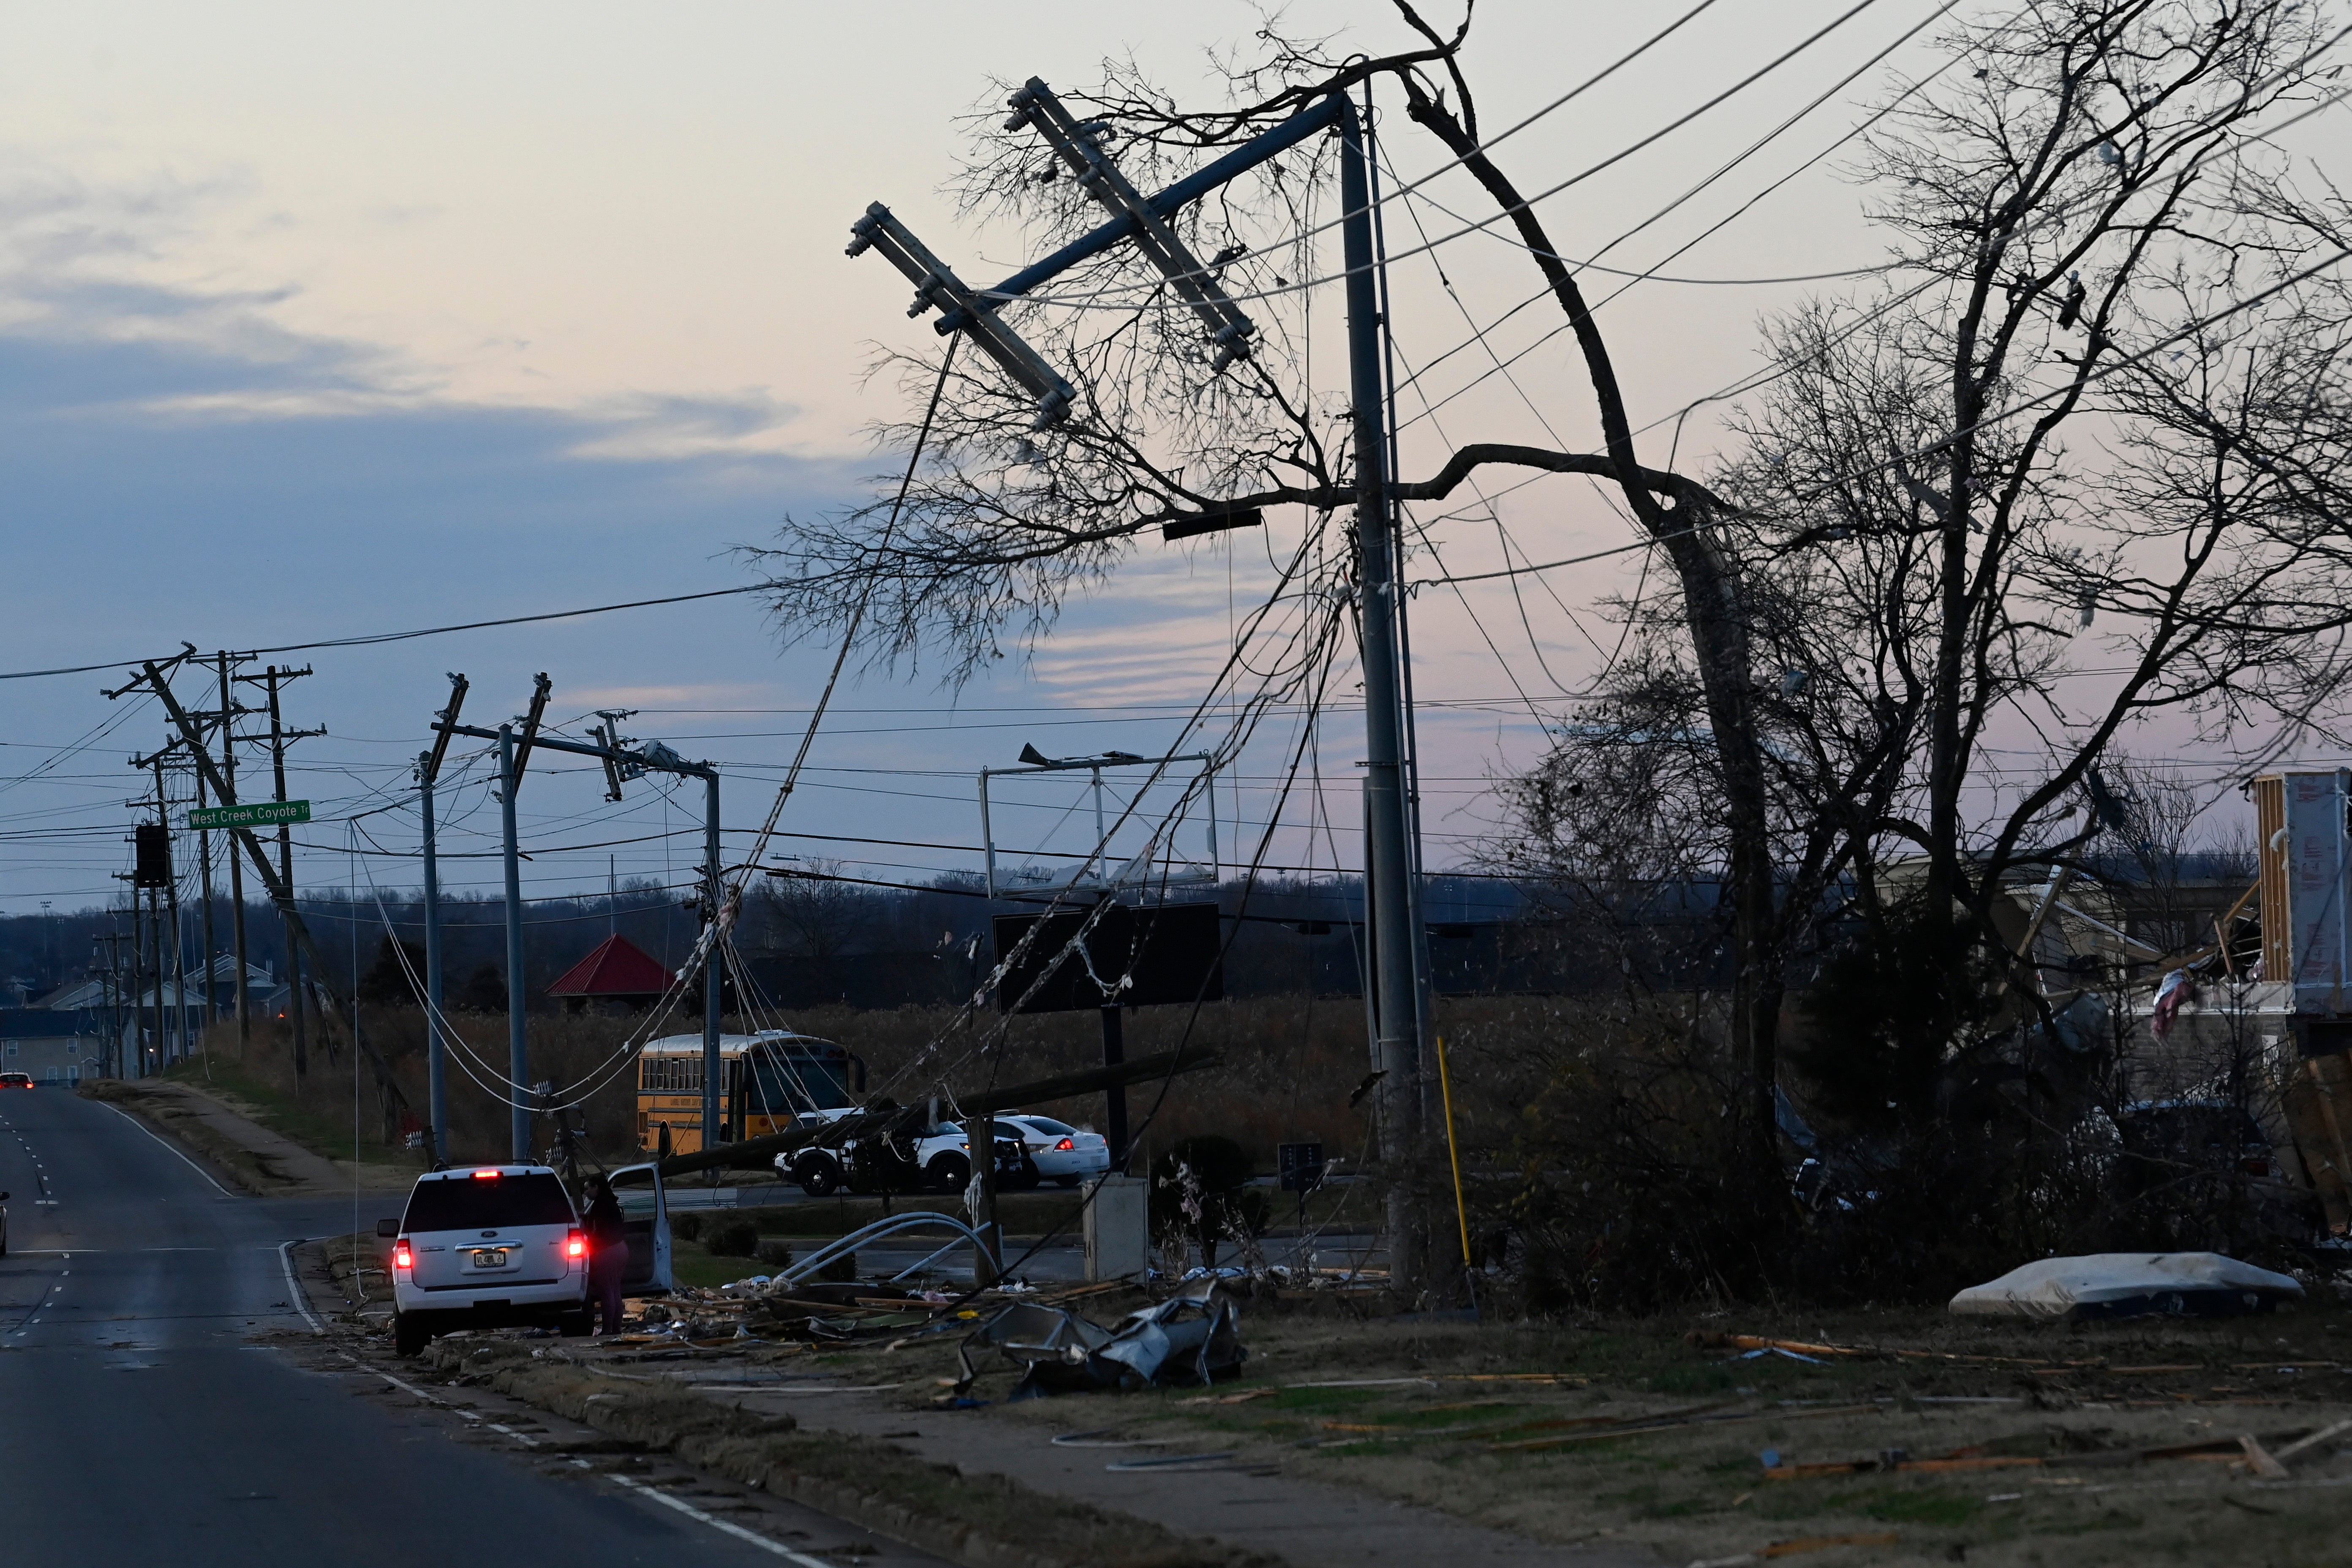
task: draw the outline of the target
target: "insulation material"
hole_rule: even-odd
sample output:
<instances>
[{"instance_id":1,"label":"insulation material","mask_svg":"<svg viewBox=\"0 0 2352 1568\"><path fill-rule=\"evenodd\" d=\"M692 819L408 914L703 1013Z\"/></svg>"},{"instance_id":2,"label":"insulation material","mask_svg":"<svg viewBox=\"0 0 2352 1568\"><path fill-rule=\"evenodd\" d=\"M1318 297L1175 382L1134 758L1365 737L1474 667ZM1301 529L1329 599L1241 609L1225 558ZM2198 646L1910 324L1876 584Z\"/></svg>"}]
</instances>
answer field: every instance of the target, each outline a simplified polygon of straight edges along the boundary
<instances>
[{"instance_id":1,"label":"insulation material","mask_svg":"<svg viewBox=\"0 0 2352 1568\"><path fill-rule=\"evenodd\" d=\"M1948 1305L1954 1314L2020 1318L2044 1321L2147 1315L2226 1315L2263 1310L2282 1300L2300 1300L2304 1287L2296 1280L2213 1252L2161 1254L2107 1254L2047 1258L2023 1266L1994 1280L1959 1291Z\"/></svg>"},{"instance_id":2,"label":"insulation material","mask_svg":"<svg viewBox=\"0 0 2352 1568\"><path fill-rule=\"evenodd\" d=\"M2346 1011L2346 986L2352 979L2352 946L2345 918L2347 882L2352 882L2352 847L2347 844L2346 775L2336 773L2292 773L2277 775L2277 795L2264 792L2257 805L2264 837L2261 851L2265 976L2292 980L2294 1011L2305 1014L2340 1014Z\"/></svg>"}]
</instances>

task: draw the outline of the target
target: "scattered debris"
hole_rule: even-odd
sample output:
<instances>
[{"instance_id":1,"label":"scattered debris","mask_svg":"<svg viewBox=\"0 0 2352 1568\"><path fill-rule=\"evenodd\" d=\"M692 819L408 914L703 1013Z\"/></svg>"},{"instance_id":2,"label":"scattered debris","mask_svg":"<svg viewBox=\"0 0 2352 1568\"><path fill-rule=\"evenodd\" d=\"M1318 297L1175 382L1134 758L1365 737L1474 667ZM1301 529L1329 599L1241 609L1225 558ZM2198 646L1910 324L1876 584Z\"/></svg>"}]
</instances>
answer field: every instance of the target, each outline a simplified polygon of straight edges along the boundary
<instances>
[{"instance_id":1,"label":"scattered debris","mask_svg":"<svg viewBox=\"0 0 2352 1568\"><path fill-rule=\"evenodd\" d=\"M1828 1357L1873 1358L1886 1353L1873 1348L1833 1345L1729 1333L1694 1331L1685 1335L1685 1342L1697 1348L1729 1349L1749 1352L1778 1352L1807 1359Z\"/></svg>"},{"instance_id":2,"label":"scattered debris","mask_svg":"<svg viewBox=\"0 0 2352 1568\"><path fill-rule=\"evenodd\" d=\"M1174 1297L1129 1313L1116 1329L1107 1330L1066 1309L1024 1301L1007 1306L969 1336L961 1352L967 1387L980 1374L971 1352L993 1347L1024 1372L1010 1398L1095 1389L1132 1390L1155 1384L1203 1385L1237 1373L1246 1353L1238 1338L1236 1308L1215 1294L1216 1279L1202 1279Z\"/></svg>"},{"instance_id":3,"label":"scattered debris","mask_svg":"<svg viewBox=\"0 0 2352 1568\"><path fill-rule=\"evenodd\" d=\"M1873 1531L1793 1539L1730 1556L1694 1561L1688 1568L1729 1568L1844 1546L1891 1545L1899 1543L1898 1531Z\"/></svg>"},{"instance_id":4,"label":"scattered debris","mask_svg":"<svg viewBox=\"0 0 2352 1568\"><path fill-rule=\"evenodd\" d=\"M2280 1300L2301 1300L2305 1292L2299 1281L2213 1252L2161 1254L2107 1254L2042 1259L2023 1266L1994 1280L1963 1289L1952 1298L1948 1310L1955 1314L2060 1320L2130 1317L2148 1314L2217 1316L2267 1310Z\"/></svg>"}]
</instances>

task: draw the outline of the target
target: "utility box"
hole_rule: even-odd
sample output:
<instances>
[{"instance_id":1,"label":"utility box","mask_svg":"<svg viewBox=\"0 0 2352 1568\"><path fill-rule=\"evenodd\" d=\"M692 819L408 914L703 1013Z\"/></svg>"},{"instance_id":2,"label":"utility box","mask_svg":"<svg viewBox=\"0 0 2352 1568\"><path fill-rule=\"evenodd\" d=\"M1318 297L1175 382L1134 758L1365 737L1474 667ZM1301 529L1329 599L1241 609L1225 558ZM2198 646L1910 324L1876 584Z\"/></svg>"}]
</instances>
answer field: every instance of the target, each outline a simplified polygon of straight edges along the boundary
<instances>
[{"instance_id":1,"label":"utility box","mask_svg":"<svg viewBox=\"0 0 2352 1568\"><path fill-rule=\"evenodd\" d=\"M1148 1199L1150 1182L1145 1178L1114 1174L1104 1177L1084 1214L1087 1279L1094 1281L1139 1278L1150 1267Z\"/></svg>"},{"instance_id":2,"label":"utility box","mask_svg":"<svg viewBox=\"0 0 2352 1568\"><path fill-rule=\"evenodd\" d=\"M2347 1011L2347 987L2352 981L2352 925L2346 921L2347 895L2352 892L2352 844L2347 844L2347 811L2352 809L2352 773L2336 772L2284 773L2256 778L2253 787L2260 842L2259 899L2263 945L2263 979L2292 985L2291 1011L2299 1015L2344 1015Z\"/></svg>"}]
</instances>

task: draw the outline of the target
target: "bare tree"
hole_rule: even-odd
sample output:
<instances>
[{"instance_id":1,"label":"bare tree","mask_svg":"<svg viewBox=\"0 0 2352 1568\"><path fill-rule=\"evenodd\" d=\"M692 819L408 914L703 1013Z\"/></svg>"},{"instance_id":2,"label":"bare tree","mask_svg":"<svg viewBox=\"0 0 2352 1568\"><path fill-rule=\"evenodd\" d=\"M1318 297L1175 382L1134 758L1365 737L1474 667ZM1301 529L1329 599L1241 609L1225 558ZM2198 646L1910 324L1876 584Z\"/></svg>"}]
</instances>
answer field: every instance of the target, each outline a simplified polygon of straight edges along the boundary
<instances>
[{"instance_id":1,"label":"bare tree","mask_svg":"<svg viewBox=\"0 0 2352 1568\"><path fill-rule=\"evenodd\" d=\"M2091 771L2143 721L2173 712L2207 740L2260 750L2325 728L2344 692L2347 569L2344 497L2352 300L2328 268L2345 257L2343 204L2300 198L2271 132L2313 100L2334 40L2307 6L2065 2L2036 4L1961 30L1947 42L1954 65L1888 113L1860 169L1901 256L1874 295L1809 305L1769 328L1780 374L1736 422L1742 447L1709 481L1733 500L1708 529L1739 593L1774 867L1783 885L1782 961L1831 880L1849 875L1866 910L1884 855L1926 857L1925 909L1966 908L1985 937L2004 878L2084 849L2099 822L2077 808ZM1628 609L1641 651L1605 682L1654 730L1707 721L1713 708L1675 697L1708 684L1710 637L1685 578ZM1721 756L1703 787L1728 805L1740 789Z\"/></svg>"},{"instance_id":2,"label":"bare tree","mask_svg":"<svg viewBox=\"0 0 2352 1568\"><path fill-rule=\"evenodd\" d=\"M821 967L829 965L858 942L873 916L872 900L863 890L841 880L841 862L812 858L761 882L753 894L759 912L774 936L773 955L809 960Z\"/></svg>"},{"instance_id":3,"label":"bare tree","mask_svg":"<svg viewBox=\"0 0 2352 1568\"><path fill-rule=\"evenodd\" d=\"M1442 500L1486 465L1589 475L1614 485L1670 574L1631 606L1633 650L1606 678L1611 734L1564 735L1555 773L1598 747L1671 735L1654 800L1707 803L1685 826L1719 868L1733 958L1730 1035L1746 1066L1756 1152L1769 1156L1780 1008L1823 890L1851 881L1868 910L1885 854L1925 856L1929 909L1965 908L1982 930L2004 876L2083 847L2087 828L2064 826L2089 770L2133 722L2167 708L2194 714L2212 736L2276 735L2323 721L2342 685L2345 298L2322 267L2342 247L2340 203L2298 196L2268 133L2306 102L2332 60L2318 12L2270 0L2042 0L1953 32L1948 67L1890 106L1859 170L1898 249L1875 297L1822 301L1770 329L1784 374L1742 416L1739 453L1704 481L1642 462L1608 343L1562 250L1484 141L1462 54L1470 22L1445 32L1398 0L1415 47L1374 57L1265 35L1259 60L1228 65L1228 102L1181 104L1129 66L1068 100L1111 137L1139 185L1255 134L1322 94L1382 86L1488 194L1573 331L1600 409L1594 451L1471 442L1392 491L1402 501ZM1318 395L1306 371L1318 277L1329 272L1324 171L1306 150L1178 216L1183 237L1260 324L1257 351L1222 368L1174 292L1108 253L1056 284L1056 299L1002 308L1078 391L1070 420L1038 434L1028 398L963 361L889 355L914 408L938 407L906 504L793 522L761 563L781 623L799 636L839 626L865 603L871 649L891 658L935 651L961 676L1041 633L1160 526L1295 504L1310 522L1289 591L1346 598L1350 552L1324 543L1328 519L1353 496L1346 411ZM981 121L960 190L969 211L1015 223L1039 244L1066 240L1098 216L1034 142ZM2089 622L2126 671L2093 700L2072 658ZM2030 776L1983 765L2011 731L2040 752ZM926 424L913 417L882 434L903 449Z\"/></svg>"}]
</instances>

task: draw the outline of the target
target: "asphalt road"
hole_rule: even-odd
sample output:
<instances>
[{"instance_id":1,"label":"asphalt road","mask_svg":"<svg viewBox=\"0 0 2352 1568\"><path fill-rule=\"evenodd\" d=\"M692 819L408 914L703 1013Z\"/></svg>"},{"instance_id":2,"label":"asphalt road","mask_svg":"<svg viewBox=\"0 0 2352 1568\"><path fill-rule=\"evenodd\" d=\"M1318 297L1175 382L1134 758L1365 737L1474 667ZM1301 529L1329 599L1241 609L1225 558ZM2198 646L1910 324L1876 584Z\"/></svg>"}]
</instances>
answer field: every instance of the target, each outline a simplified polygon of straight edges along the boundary
<instances>
[{"instance_id":1,"label":"asphalt road","mask_svg":"<svg viewBox=\"0 0 2352 1568\"><path fill-rule=\"evenodd\" d=\"M126 1115L58 1088L0 1098L0 1190L9 1190L10 1249L0 1272L0 1559L19 1563L257 1568L495 1562L503 1565L774 1564L782 1558L640 1497L586 1478L568 1479L493 1447L459 1441L446 1416L353 1396L359 1380L289 1353L289 1343L327 1363L293 1306L279 1245L352 1228L350 1201L228 1196L178 1152Z\"/></svg>"}]
</instances>

